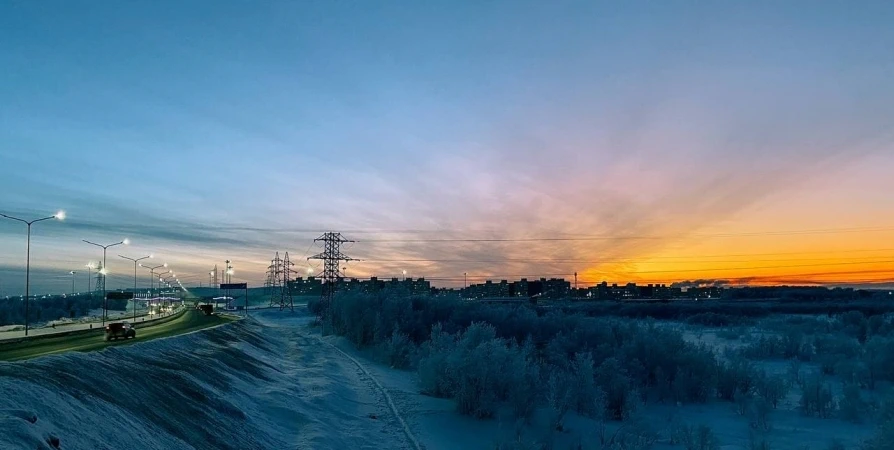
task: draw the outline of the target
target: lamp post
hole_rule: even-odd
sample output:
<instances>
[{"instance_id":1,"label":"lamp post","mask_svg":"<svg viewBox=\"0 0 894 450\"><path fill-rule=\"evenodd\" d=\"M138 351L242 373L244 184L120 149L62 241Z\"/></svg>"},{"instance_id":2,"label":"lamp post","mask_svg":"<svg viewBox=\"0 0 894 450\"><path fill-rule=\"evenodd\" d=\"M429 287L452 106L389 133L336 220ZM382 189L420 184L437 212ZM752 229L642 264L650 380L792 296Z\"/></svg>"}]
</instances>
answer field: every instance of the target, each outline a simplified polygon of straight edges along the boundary
<instances>
[{"instance_id":1,"label":"lamp post","mask_svg":"<svg viewBox=\"0 0 894 450\"><path fill-rule=\"evenodd\" d=\"M107 273L106 254L107 249L119 245L129 245L130 241L126 239L116 243L105 245L98 244L84 239L83 242L99 247L103 249L103 257L102 268L100 272L102 274L103 294L103 310L102 325L105 326L105 324L107 313L106 284Z\"/></svg>"},{"instance_id":2,"label":"lamp post","mask_svg":"<svg viewBox=\"0 0 894 450\"><path fill-rule=\"evenodd\" d=\"M74 275L78 272L74 271L70 271L71 276L72 274L71 282L72 280L71 295L74 296L75 292L75 279Z\"/></svg>"},{"instance_id":3,"label":"lamp post","mask_svg":"<svg viewBox=\"0 0 894 450\"><path fill-rule=\"evenodd\" d=\"M122 258L134 262L134 298L132 299L133 305L133 316L134 324L136 321L136 307L137 275L137 268L139 261L152 258L151 254L144 257L134 259L129 257L125 256L119 254L118 256Z\"/></svg>"},{"instance_id":4,"label":"lamp post","mask_svg":"<svg viewBox=\"0 0 894 450\"><path fill-rule=\"evenodd\" d=\"M25 336L27 336L29 327L28 315L30 292L30 244L31 228L32 224L42 221L53 219L64 220L65 216L64 211L58 211L55 215L47 217L36 219L29 221L15 217L0 213L0 216L27 224L26 264L25 303Z\"/></svg>"},{"instance_id":5,"label":"lamp post","mask_svg":"<svg viewBox=\"0 0 894 450\"><path fill-rule=\"evenodd\" d=\"M150 296L154 286L155 280L157 276L157 274L155 274L154 270L161 268L165 268L167 267L167 263L158 266L152 267L145 266L141 264L139 265L149 270L150 272Z\"/></svg>"}]
</instances>

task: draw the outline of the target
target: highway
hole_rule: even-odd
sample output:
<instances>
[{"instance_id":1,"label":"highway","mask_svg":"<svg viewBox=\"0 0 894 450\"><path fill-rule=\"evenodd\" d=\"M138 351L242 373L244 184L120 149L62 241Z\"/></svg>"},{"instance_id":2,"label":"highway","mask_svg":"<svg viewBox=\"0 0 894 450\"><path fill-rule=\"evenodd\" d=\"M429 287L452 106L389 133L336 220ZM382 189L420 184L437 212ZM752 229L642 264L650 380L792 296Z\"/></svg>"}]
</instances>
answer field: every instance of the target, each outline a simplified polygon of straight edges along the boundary
<instances>
[{"instance_id":1,"label":"highway","mask_svg":"<svg viewBox=\"0 0 894 450\"><path fill-rule=\"evenodd\" d=\"M83 333L61 336L55 336L17 342L0 343L0 361L15 361L72 351L85 352L99 350L111 346L129 345L154 339L182 334L218 325L232 321L234 317L217 315L207 316L198 310L188 309L181 316L156 324L137 324L136 333L136 338L105 341L104 334L101 329Z\"/></svg>"},{"instance_id":2,"label":"highway","mask_svg":"<svg viewBox=\"0 0 894 450\"><path fill-rule=\"evenodd\" d=\"M33 327L29 330L29 336L43 335L96 328L102 328L102 323L101 318L97 317L89 321L60 324L54 327L49 326ZM132 313L126 312L110 312L107 321L128 321L132 323L139 323L151 318L162 317L159 315L148 316L143 310L134 320ZM0 344L6 340L16 340L25 337L23 328L15 331L0 331Z\"/></svg>"}]
</instances>

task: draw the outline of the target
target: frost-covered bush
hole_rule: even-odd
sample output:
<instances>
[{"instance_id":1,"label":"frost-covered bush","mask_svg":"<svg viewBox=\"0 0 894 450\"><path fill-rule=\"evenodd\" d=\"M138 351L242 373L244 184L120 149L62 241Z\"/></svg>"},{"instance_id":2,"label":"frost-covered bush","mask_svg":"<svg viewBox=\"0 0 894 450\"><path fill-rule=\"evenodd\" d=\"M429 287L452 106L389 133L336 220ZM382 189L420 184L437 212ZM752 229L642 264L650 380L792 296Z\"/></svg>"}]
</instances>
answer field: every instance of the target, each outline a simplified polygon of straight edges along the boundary
<instances>
[{"instance_id":1,"label":"frost-covered bush","mask_svg":"<svg viewBox=\"0 0 894 450\"><path fill-rule=\"evenodd\" d=\"M831 417L835 410L835 405L830 386L826 384L818 377L813 377L805 382L802 388L802 393L800 401L801 410L804 415L822 418L827 418Z\"/></svg>"},{"instance_id":2,"label":"frost-covered bush","mask_svg":"<svg viewBox=\"0 0 894 450\"><path fill-rule=\"evenodd\" d=\"M785 343L781 337L770 335L762 335L757 339L741 349L742 354L747 357L757 359L762 359L783 358L785 354Z\"/></svg>"},{"instance_id":3,"label":"frost-covered bush","mask_svg":"<svg viewBox=\"0 0 894 450\"><path fill-rule=\"evenodd\" d=\"M455 348L455 336L444 331L440 323L431 328L430 339L423 344L420 349L420 357L416 367L422 392L435 397L448 397L452 395L452 386L454 374L450 362L450 357Z\"/></svg>"},{"instance_id":4,"label":"frost-covered bush","mask_svg":"<svg viewBox=\"0 0 894 450\"><path fill-rule=\"evenodd\" d=\"M318 297L313 298L308 300L307 305L309 312L316 316L320 316L323 314L324 304L322 298Z\"/></svg>"},{"instance_id":5,"label":"frost-covered bush","mask_svg":"<svg viewBox=\"0 0 894 450\"><path fill-rule=\"evenodd\" d=\"M522 420L526 423L534 412L538 402L538 394L541 390L541 377L540 368L535 358L533 344L527 340L518 350L518 355L511 360L511 365L506 368L506 376L510 378L507 399L515 417Z\"/></svg>"},{"instance_id":6,"label":"frost-covered bush","mask_svg":"<svg viewBox=\"0 0 894 450\"><path fill-rule=\"evenodd\" d=\"M406 368L410 366L412 358L415 352L415 345L411 342L406 334L394 329L392 333L391 338L382 345L382 354L386 363L395 368Z\"/></svg>"},{"instance_id":7,"label":"frost-covered bush","mask_svg":"<svg viewBox=\"0 0 894 450\"><path fill-rule=\"evenodd\" d=\"M553 428L557 430L562 430L566 413L570 410L575 401L571 384L570 375L563 369L557 368L550 373L548 379L546 396L551 415L550 421Z\"/></svg>"},{"instance_id":8,"label":"frost-covered bush","mask_svg":"<svg viewBox=\"0 0 894 450\"><path fill-rule=\"evenodd\" d=\"M723 400L734 401L737 395L742 396L749 396L754 388L760 375L754 367L746 360L742 358L737 358L725 363L722 363L717 366L716 379L716 388L718 397Z\"/></svg>"},{"instance_id":9,"label":"frost-covered bush","mask_svg":"<svg viewBox=\"0 0 894 450\"><path fill-rule=\"evenodd\" d=\"M780 376L770 375L763 373L758 378L755 384L755 393L762 399L775 409L777 408L780 401L784 398L788 391L788 386L784 379Z\"/></svg>"},{"instance_id":10,"label":"frost-covered bush","mask_svg":"<svg viewBox=\"0 0 894 450\"><path fill-rule=\"evenodd\" d=\"M671 443L677 443L683 446L687 450L719 450L720 446L719 442L710 427L703 425L696 427L683 424L676 429L672 431Z\"/></svg>"},{"instance_id":11,"label":"frost-covered bush","mask_svg":"<svg viewBox=\"0 0 894 450\"><path fill-rule=\"evenodd\" d=\"M695 325L700 325L712 327L724 327L734 325L739 325L749 322L747 318L740 316L736 316L711 312L706 312L690 316L686 321L687 323Z\"/></svg>"},{"instance_id":12,"label":"frost-covered bush","mask_svg":"<svg viewBox=\"0 0 894 450\"><path fill-rule=\"evenodd\" d=\"M637 399L635 397L637 394L630 378L627 374L626 370L616 358L609 358L600 364L595 373L596 383L601 390L605 393L606 405L606 409L609 417L615 420L622 420L627 417L634 411L630 410L635 407Z\"/></svg>"},{"instance_id":13,"label":"frost-covered bush","mask_svg":"<svg viewBox=\"0 0 894 450\"><path fill-rule=\"evenodd\" d=\"M748 404L746 414L750 428L762 431L769 431L771 428L770 418L769 418L772 408L770 404L765 400L761 398L753 398Z\"/></svg>"},{"instance_id":14,"label":"frost-covered bush","mask_svg":"<svg viewBox=\"0 0 894 450\"><path fill-rule=\"evenodd\" d=\"M868 322L864 314L859 311L850 311L839 316L838 320L841 325L842 332L856 339L861 343L866 341L868 332Z\"/></svg>"},{"instance_id":15,"label":"frost-covered bush","mask_svg":"<svg viewBox=\"0 0 894 450\"><path fill-rule=\"evenodd\" d=\"M598 389L595 383L595 369L592 357L589 353L576 353L572 362L570 372L570 380L574 402L573 408L579 414L590 416L595 415L594 406L594 401L597 396Z\"/></svg>"},{"instance_id":16,"label":"frost-covered bush","mask_svg":"<svg viewBox=\"0 0 894 450\"><path fill-rule=\"evenodd\" d=\"M846 384L843 389L842 396L838 403L839 418L851 422L857 423L861 422L863 417L867 411L868 407L862 398L859 386L855 384Z\"/></svg>"},{"instance_id":17,"label":"frost-covered bush","mask_svg":"<svg viewBox=\"0 0 894 450\"><path fill-rule=\"evenodd\" d=\"M867 380L867 384L870 389L874 389L878 381L894 381L894 338L875 336L867 342L864 349L863 360L866 370Z\"/></svg>"},{"instance_id":18,"label":"frost-covered bush","mask_svg":"<svg viewBox=\"0 0 894 450\"><path fill-rule=\"evenodd\" d=\"M878 420L878 426L876 432L872 438L865 442L861 450L888 450L894 448L894 397L888 396L881 404Z\"/></svg>"}]
</instances>

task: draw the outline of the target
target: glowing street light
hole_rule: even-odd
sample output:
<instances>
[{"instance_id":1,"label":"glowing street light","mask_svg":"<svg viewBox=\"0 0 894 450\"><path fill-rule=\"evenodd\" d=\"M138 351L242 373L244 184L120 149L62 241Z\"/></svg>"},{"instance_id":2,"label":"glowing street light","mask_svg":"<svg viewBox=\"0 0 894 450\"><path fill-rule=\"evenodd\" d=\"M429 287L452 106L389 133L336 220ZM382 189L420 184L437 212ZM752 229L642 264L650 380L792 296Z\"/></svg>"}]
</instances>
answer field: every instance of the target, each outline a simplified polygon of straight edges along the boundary
<instances>
[{"instance_id":1,"label":"glowing street light","mask_svg":"<svg viewBox=\"0 0 894 450\"><path fill-rule=\"evenodd\" d=\"M167 268L167 263L164 263L164 264L152 267L150 267L140 264L140 266L149 270L150 270L150 294L152 292L157 275L159 275L154 272L156 269L163 268Z\"/></svg>"},{"instance_id":2,"label":"glowing street light","mask_svg":"<svg viewBox=\"0 0 894 450\"><path fill-rule=\"evenodd\" d=\"M25 336L27 336L29 327L28 314L30 294L30 244L31 228L32 224L42 221L53 219L56 219L62 221L65 217L65 212L60 210L55 215L47 217L36 219L29 221L15 217L0 213L0 216L27 224L26 264L26 271L25 296L24 300L25 304Z\"/></svg>"},{"instance_id":3,"label":"glowing street light","mask_svg":"<svg viewBox=\"0 0 894 450\"><path fill-rule=\"evenodd\" d=\"M134 264L134 294L136 297L137 285L137 268L139 261L152 258L151 254L140 258L136 258L136 259L125 256L119 254L118 256L124 259L131 260ZM133 305L133 319L136 323L136 302L135 297L132 301Z\"/></svg>"},{"instance_id":4,"label":"glowing street light","mask_svg":"<svg viewBox=\"0 0 894 450\"><path fill-rule=\"evenodd\" d=\"M98 244L84 239L83 242L99 247L103 249L103 257L102 268L99 272L103 275L102 279L103 289L103 311L102 324L105 325L107 313L106 287L106 277L107 273L106 264L106 252L108 248L120 245L129 245L130 241L126 238L121 241L116 243L105 245Z\"/></svg>"}]
</instances>

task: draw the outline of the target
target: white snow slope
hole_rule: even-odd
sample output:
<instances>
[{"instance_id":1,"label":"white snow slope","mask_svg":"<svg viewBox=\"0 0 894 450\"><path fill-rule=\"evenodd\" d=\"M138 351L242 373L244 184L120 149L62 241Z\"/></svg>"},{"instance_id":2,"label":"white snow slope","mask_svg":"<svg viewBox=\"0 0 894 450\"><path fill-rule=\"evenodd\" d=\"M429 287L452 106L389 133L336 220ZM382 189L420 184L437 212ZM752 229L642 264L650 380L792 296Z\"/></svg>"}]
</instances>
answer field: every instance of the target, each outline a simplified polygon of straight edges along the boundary
<instances>
[{"instance_id":1,"label":"white snow slope","mask_svg":"<svg viewBox=\"0 0 894 450\"><path fill-rule=\"evenodd\" d=\"M0 449L54 448L49 443L55 436L63 449L415 449L415 439L397 415L390 401L372 379L349 358L318 339L308 336L297 318L278 323L271 312L264 312L260 322L252 319L192 334L90 353L72 353L13 363L0 362Z\"/></svg>"}]
</instances>

